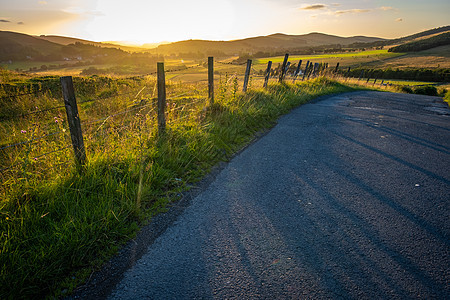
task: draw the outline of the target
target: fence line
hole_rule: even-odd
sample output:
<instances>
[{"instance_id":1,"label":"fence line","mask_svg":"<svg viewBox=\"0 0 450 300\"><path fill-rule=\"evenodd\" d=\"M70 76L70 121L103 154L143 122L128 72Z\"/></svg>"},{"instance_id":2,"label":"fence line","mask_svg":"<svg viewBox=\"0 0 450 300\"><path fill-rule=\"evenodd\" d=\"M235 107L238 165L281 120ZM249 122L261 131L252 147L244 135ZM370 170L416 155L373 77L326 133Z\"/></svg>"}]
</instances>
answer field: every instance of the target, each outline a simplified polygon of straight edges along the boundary
<instances>
[{"instance_id":1,"label":"fence line","mask_svg":"<svg viewBox=\"0 0 450 300\"><path fill-rule=\"evenodd\" d=\"M141 100L137 100L146 88L152 91L153 87L147 86L132 91L81 101L77 104L76 93L71 76L59 78L63 94L64 104L23 114L12 118L27 116L65 108L69 127L69 131L75 156L75 162L77 166L84 166L86 159L86 153L82 130L90 130L95 124L102 123L95 131L96 133L103 127L107 120L136 111L141 112L149 106L154 106L143 114L148 115L156 111L158 134L162 135L166 129L166 122L172 122L172 118L178 120L189 118L189 107L194 107L208 99L211 106L214 102L214 64L240 66L246 64L242 91L247 92L250 77L258 73L252 65L252 59L244 63L214 61L214 57L209 57L206 63L165 70L164 63L157 63L157 68L155 72L133 77L143 77L157 74L157 78L151 97L145 97ZM299 60L296 67L289 62L289 54L285 54L282 65L273 70L272 61L268 61L263 77L264 79L263 88L267 88L270 78L278 77L278 82L283 82L288 75L294 84L297 79L305 80L312 76L325 75L336 77L341 76L348 79L350 74L350 67L345 71L340 69L339 61L335 66L330 66L326 63L314 63L308 60L304 65L302 60ZM167 101L192 97L200 95L198 91L191 91L167 97L165 74L183 71L197 68L207 68L207 78L198 81L207 81L207 94L198 101L192 101L177 107L167 107ZM80 118L77 105L131 95L135 100L125 105L124 109L109 113L106 117L84 123ZM47 137L60 135L63 131L60 130L27 140L0 147L0 151L35 143ZM379 75L370 74L365 78L365 72L363 69L357 81L365 79L367 85L372 80L374 86L381 79ZM114 126L115 130L132 127L139 123L126 124L126 119L117 122L120 127ZM50 154L60 152L70 147L70 145L41 154L34 158L41 158ZM5 96L0 98L12 98L29 95L36 95L36 92L44 91L34 91L34 92ZM223 82L228 84L239 77L236 72ZM0 172L16 167L17 164L0 170ZM386 85L382 79L380 86ZM156 97L153 95L157 92Z\"/></svg>"}]
</instances>

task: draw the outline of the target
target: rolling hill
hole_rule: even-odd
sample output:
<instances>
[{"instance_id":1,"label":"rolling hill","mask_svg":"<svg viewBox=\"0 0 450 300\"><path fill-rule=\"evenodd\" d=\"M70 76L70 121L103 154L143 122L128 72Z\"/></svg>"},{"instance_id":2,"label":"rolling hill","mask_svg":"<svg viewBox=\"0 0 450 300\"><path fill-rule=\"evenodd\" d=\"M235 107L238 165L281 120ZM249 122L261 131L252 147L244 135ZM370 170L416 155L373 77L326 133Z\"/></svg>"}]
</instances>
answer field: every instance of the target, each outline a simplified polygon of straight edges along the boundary
<instances>
[{"instance_id":1,"label":"rolling hill","mask_svg":"<svg viewBox=\"0 0 450 300\"><path fill-rule=\"evenodd\" d=\"M69 37L62 36L48 35L39 35L41 36L36 36L37 38L52 42L58 44L62 45L66 45L78 43L92 45L99 47L110 48L117 48L125 51L134 52L139 52L147 49L144 49L146 48L127 46L113 43L101 42L95 42L87 40Z\"/></svg>"},{"instance_id":2,"label":"rolling hill","mask_svg":"<svg viewBox=\"0 0 450 300\"><path fill-rule=\"evenodd\" d=\"M417 52L434 48L442 46L450 45L450 32L445 32L428 38L424 38L405 43L395 47L389 49L390 52Z\"/></svg>"},{"instance_id":3,"label":"rolling hill","mask_svg":"<svg viewBox=\"0 0 450 300\"><path fill-rule=\"evenodd\" d=\"M380 42L385 40L380 38L359 36L351 37L342 37L318 33L313 33L302 35L289 35L278 33L267 36L264 36L228 41L187 40L159 46L151 51L164 54L175 53L200 52L222 52L228 54L236 54L242 52L248 52L252 53L260 51L287 50L291 49L308 48L329 45L338 45L345 46L356 43Z\"/></svg>"},{"instance_id":4,"label":"rolling hill","mask_svg":"<svg viewBox=\"0 0 450 300\"><path fill-rule=\"evenodd\" d=\"M176 55L180 56L192 54L192 58L209 55L218 56L233 56L238 54L247 53L251 55L258 53L274 53L289 51L301 53L322 52L326 50L337 51L342 48L351 48L355 49L404 44L411 41L428 38L450 30L450 26L443 26L404 37L389 40L375 37L358 36L348 37L343 37L314 32L302 35L290 35L279 33L266 36L261 36L229 41L188 40L160 45L152 49L145 49L108 43L102 43L62 36L32 36L20 33L5 31L0 31L0 63L15 61L55 61L71 58L85 58L121 56L125 56L133 52L148 52L148 55Z\"/></svg>"},{"instance_id":5,"label":"rolling hill","mask_svg":"<svg viewBox=\"0 0 450 300\"><path fill-rule=\"evenodd\" d=\"M50 55L56 54L61 51L61 45L35 37L29 35L18 33L6 31L0 31L0 61L13 60L24 60L28 59L32 57L37 57L40 59L44 59Z\"/></svg>"}]
</instances>

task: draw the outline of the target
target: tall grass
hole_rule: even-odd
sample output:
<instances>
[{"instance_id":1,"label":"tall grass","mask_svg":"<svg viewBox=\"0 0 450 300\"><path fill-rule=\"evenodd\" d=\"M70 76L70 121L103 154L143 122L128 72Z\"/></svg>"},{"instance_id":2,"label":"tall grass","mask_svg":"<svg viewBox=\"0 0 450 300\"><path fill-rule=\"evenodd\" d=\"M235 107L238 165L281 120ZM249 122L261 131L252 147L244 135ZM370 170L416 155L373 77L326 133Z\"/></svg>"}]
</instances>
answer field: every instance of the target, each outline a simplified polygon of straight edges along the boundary
<instances>
[{"instance_id":1,"label":"tall grass","mask_svg":"<svg viewBox=\"0 0 450 300\"><path fill-rule=\"evenodd\" d=\"M279 116L317 96L351 90L347 86L323 78L295 84L273 84L267 90L255 89L243 94L237 92L236 81L224 80L217 89L216 101L212 106L203 95L207 95L207 85L169 85L168 117L166 133L158 135L155 129L153 83L151 79L126 84L113 82L94 90L95 97L103 97L111 101L91 101L90 93L79 94L81 120L85 120L84 131L88 157L86 166L82 172L76 172L70 162L58 168L57 163L71 158L71 148L56 153L48 159L33 160L38 150L25 147L9 156L3 154L2 161L20 160L17 171L2 173L2 198L0 206L0 299L11 299L65 295L105 261L125 242L135 235L140 225L149 221L153 215L165 210L166 204L179 198L180 193L199 180L218 162L226 160L234 153L253 139L256 132L274 125ZM33 117L19 122L4 120L17 135L22 134L19 129L26 125L26 134L36 134L41 128L41 120ZM50 124L62 132L65 128L64 116L50 116ZM55 140L41 146L46 151L54 147ZM104 118L124 111L121 115Z\"/></svg>"}]
</instances>

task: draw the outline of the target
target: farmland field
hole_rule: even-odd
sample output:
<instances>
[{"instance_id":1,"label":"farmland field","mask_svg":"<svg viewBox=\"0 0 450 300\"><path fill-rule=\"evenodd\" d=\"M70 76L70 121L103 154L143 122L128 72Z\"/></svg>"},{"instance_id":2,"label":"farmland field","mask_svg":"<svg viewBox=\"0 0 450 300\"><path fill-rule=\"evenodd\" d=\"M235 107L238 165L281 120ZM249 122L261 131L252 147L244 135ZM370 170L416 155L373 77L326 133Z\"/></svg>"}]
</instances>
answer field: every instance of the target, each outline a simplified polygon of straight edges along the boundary
<instances>
[{"instance_id":1,"label":"farmland field","mask_svg":"<svg viewBox=\"0 0 450 300\"><path fill-rule=\"evenodd\" d=\"M404 54L398 53L391 53L386 50L370 50L368 51L355 52L337 53L330 54L310 55L294 55L289 58L292 60L297 60L301 59L306 60L318 60L341 59L349 59L350 61L366 58L373 60L376 60L401 56ZM279 63L283 62L284 56L280 56L278 57L258 59L256 62L258 64L266 64L270 59L274 63Z\"/></svg>"},{"instance_id":2,"label":"farmland field","mask_svg":"<svg viewBox=\"0 0 450 300\"><path fill-rule=\"evenodd\" d=\"M450 68L450 46L444 46L416 53L393 53L386 50L373 50L332 54L308 55L290 55L289 61L296 64L299 60L303 60L303 68L307 60L313 63L327 63L330 67L334 67L338 62L341 68L376 68L380 69L393 68ZM165 59L165 68L168 72L167 77L170 80L184 82L195 82L204 81L204 75L208 72L204 60ZM63 76L70 75L74 76L82 74L83 70L87 70L91 68L97 69L100 75L129 76L140 75L144 75L140 72L136 73L136 69L123 65L118 65L108 64L106 65L83 65L67 66L46 70L36 70L30 74L42 76L56 75ZM245 65L239 65L234 62L238 57L231 57L225 59L219 58L215 58L215 64L214 69L215 73L218 77L228 75L237 75L240 81L245 71ZM284 56L278 56L272 57L253 59L252 72L253 78L256 82L257 74L261 75L265 70L269 60L273 62L273 69L283 62ZM32 67L39 69L43 63L31 62L20 62L3 66L9 69L17 68L24 69ZM156 66L149 65L147 74L152 73L156 71ZM54 65L61 62L50 63L46 65Z\"/></svg>"}]
</instances>

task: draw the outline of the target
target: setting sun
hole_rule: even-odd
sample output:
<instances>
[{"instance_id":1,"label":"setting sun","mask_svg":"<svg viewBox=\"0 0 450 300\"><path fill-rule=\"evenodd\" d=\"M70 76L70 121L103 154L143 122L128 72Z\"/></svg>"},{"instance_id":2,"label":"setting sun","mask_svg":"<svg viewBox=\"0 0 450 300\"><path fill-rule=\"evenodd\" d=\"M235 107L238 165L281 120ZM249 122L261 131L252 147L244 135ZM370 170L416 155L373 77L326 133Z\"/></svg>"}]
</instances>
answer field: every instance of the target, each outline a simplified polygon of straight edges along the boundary
<instances>
[{"instance_id":1,"label":"setting sun","mask_svg":"<svg viewBox=\"0 0 450 300\"><path fill-rule=\"evenodd\" d=\"M118 37L131 41L142 43L150 41L172 41L198 38L219 39L230 34L235 20L235 7L227 0L214 1L214 8L215 12L211 12L211 2L207 0L202 0L191 2L181 0L160 2L157 6L154 2L149 2L132 0L127 2L115 0L99 0L95 9L100 12L98 16L93 17L86 21L85 29L95 40L114 40ZM132 14L127 12L129 7L134 7Z\"/></svg>"}]
</instances>

